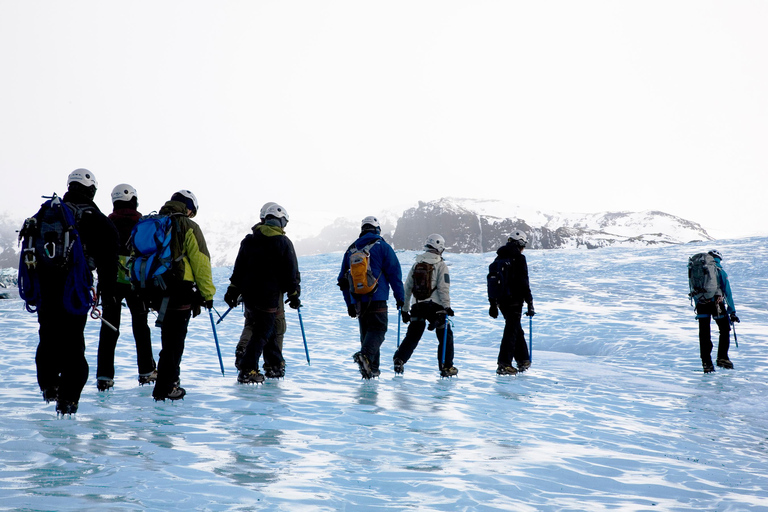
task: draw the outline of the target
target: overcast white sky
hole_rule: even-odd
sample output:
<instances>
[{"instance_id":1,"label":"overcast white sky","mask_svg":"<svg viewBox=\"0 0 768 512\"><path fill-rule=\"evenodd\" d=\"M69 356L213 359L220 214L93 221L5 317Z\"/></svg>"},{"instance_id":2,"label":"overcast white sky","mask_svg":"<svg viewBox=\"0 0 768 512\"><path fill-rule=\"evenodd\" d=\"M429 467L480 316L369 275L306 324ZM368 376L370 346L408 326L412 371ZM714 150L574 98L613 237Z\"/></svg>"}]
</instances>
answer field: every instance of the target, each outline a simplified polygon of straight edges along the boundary
<instances>
[{"instance_id":1,"label":"overcast white sky","mask_svg":"<svg viewBox=\"0 0 768 512\"><path fill-rule=\"evenodd\" d=\"M24 1L0 0L0 169L5 185L0 191L0 209L26 216L38 208L43 193L64 192L67 173L80 166L93 170L101 183L96 202L110 212L109 191L123 181L138 188L142 212L158 208L178 188L192 189L201 201L200 217L211 211L241 217L268 201L282 202L294 220L371 214L445 196L504 199L545 210L572 212L657 209L695 221L719 237L768 234L765 168L768 154L768 2L758 1L383 1Z\"/></svg>"}]
</instances>

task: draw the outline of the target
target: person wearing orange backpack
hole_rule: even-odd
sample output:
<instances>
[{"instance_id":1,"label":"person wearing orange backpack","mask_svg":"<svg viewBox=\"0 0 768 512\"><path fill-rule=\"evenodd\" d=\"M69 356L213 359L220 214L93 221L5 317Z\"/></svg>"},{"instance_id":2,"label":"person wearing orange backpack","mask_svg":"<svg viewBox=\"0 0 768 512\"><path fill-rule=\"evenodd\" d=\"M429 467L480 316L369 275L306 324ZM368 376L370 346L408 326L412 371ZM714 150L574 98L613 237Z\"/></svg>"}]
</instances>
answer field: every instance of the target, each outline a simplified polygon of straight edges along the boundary
<instances>
[{"instance_id":1,"label":"person wearing orange backpack","mask_svg":"<svg viewBox=\"0 0 768 512\"><path fill-rule=\"evenodd\" d=\"M345 252L337 282L343 294L349 316L358 319L360 334L361 350L353 355L353 359L358 365L364 380L380 376L380 348L384 341L388 323L387 303L391 287L399 310L404 304L404 290L401 265L393 249L381 236L381 228L378 219L372 215L362 219L360 236Z\"/></svg>"}]
</instances>

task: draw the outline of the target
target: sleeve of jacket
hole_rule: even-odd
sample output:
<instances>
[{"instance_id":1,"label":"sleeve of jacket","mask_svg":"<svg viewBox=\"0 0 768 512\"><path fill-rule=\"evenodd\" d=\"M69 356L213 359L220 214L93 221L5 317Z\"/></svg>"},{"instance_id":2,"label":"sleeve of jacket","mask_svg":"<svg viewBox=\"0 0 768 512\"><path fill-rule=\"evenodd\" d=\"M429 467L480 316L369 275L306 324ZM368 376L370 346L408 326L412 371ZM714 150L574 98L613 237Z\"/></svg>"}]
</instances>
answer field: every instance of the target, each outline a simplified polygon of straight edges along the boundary
<instances>
[{"instance_id":1,"label":"sleeve of jacket","mask_svg":"<svg viewBox=\"0 0 768 512\"><path fill-rule=\"evenodd\" d=\"M437 302L445 308L451 308L450 293L450 278L447 264L441 260L436 266L436 277L435 292L437 295Z\"/></svg>"},{"instance_id":2,"label":"sleeve of jacket","mask_svg":"<svg viewBox=\"0 0 768 512\"><path fill-rule=\"evenodd\" d=\"M300 294L300 276L297 258L293 244L287 237L283 236L284 243L283 254L283 259L285 266L284 271L285 273L283 278L284 282L283 286L283 290L289 297L295 294Z\"/></svg>"},{"instance_id":3,"label":"sleeve of jacket","mask_svg":"<svg viewBox=\"0 0 768 512\"><path fill-rule=\"evenodd\" d=\"M245 274L247 271L247 262L246 247L248 239L251 235L247 235L241 242L230 279L230 284L241 290L245 289L247 281Z\"/></svg>"},{"instance_id":4,"label":"sleeve of jacket","mask_svg":"<svg viewBox=\"0 0 768 512\"><path fill-rule=\"evenodd\" d=\"M735 313L735 306L729 281L727 273L722 267L718 267L718 277L720 280L720 284L722 291L723 289L724 297L727 306L726 311L728 314Z\"/></svg>"},{"instance_id":5,"label":"sleeve of jacket","mask_svg":"<svg viewBox=\"0 0 768 512\"><path fill-rule=\"evenodd\" d=\"M404 284L404 305L401 311L409 312L411 304L412 299L413 277L414 264L409 271L407 275L406 280Z\"/></svg>"},{"instance_id":6,"label":"sleeve of jacket","mask_svg":"<svg viewBox=\"0 0 768 512\"><path fill-rule=\"evenodd\" d=\"M205 300L213 300L216 290L212 278L212 271L210 257L204 237L201 230L195 224L185 231L184 248L194 280L200 292Z\"/></svg>"},{"instance_id":7,"label":"sleeve of jacket","mask_svg":"<svg viewBox=\"0 0 768 512\"><path fill-rule=\"evenodd\" d=\"M349 250L347 250L343 256L341 268L340 272L337 278L337 283L343 295L343 297L347 306L352 305L352 299L349 290L348 280L347 276L349 269Z\"/></svg>"},{"instance_id":8,"label":"sleeve of jacket","mask_svg":"<svg viewBox=\"0 0 768 512\"><path fill-rule=\"evenodd\" d=\"M528 269L527 262L525 256L521 254L520 257L521 264L522 288L523 298L526 303L530 305L533 301L532 294L530 288Z\"/></svg>"},{"instance_id":9,"label":"sleeve of jacket","mask_svg":"<svg viewBox=\"0 0 768 512\"><path fill-rule=\"evenodd\" d=\"M381 245L384 250L384 260L382 263L382 269L391 288L394 296L396 300L405 302L404 287L402 280L402 268L395 252L389 244L383 243Z\"/></svg>"}]
</instances>

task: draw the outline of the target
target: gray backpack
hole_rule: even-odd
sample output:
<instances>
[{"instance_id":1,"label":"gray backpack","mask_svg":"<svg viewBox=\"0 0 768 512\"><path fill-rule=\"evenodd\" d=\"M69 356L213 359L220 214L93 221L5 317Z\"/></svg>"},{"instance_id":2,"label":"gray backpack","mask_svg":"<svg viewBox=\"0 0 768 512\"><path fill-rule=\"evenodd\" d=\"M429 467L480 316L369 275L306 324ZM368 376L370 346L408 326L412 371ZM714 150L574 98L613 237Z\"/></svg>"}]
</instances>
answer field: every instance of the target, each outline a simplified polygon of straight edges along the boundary
<instances>
[{"instance_id":1,"label":"gray backpack","mask_svg":"<svg viewBox=\"0 0 768 512\"><path fill-rule=\"evenodd\" d=\"M701 302L708 302L718 295L724 295L720 289L717 273L717 268L714 257L708 253L699 253L689 257L688 268L689 286L690 290L689 297L697 304Z\"/></svg>"}]
</instances>

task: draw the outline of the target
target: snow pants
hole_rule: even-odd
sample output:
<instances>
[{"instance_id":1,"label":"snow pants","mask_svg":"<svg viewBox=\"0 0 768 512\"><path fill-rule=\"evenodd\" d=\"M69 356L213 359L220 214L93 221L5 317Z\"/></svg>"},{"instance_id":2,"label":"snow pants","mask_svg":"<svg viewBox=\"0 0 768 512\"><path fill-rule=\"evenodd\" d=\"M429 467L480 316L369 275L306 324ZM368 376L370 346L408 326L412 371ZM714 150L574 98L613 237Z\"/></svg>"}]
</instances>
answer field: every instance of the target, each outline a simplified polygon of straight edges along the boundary
<instances>
[{"instance_id":1,"label":"snow pants","mask_svg":"<svg viewBox=\"0 0 768 512\"><path fill-rule=\"evenodd\" d=\"M530 360L523 329L521 325L522 310L523 304L511 304L499 302L498 306L505 320L505 325L499 353L497 360L497 364L505 367L511 366L513 358L519 364Z\"/></svg>"},{"instance_id":2,"label":"snow pants","mask_svg":"<svg viewBox=\"0 0 768 512\"><path fill-rule=\"evenodd\" d=\"M264 311L245 307L246 328L252 333L247 343L245 352L240 363L240 370L245 372L258 369L259 361L263 353L265 366L281 366L284 362L281 351L277 346L275 325L277 313L273 311Z\"/></svg>"},{"instance_id":3,"label":"snow pants","mask_svg":"<svg viewBox=\"0 0 768 512\"><path fill-rule=\"evenodd\" d=\"M387 301L371 301L369 302L360 302L356 303L357 316L359 324L361 347L361 353L366 356L370 364L371 370L374 372L379 370L380 362L380 348L384 341L388 324Z\"/></svg>"},{"instance_id":4,"label":"snow pants","mask_svg":"<svg viewBox=\"0 0 768 512\"><path fill-rule=\"evenodd\" d=\"M159 400L165 399L175 386L179 386L180 378L180 366L185 344L185 340L192 311L191 306L178 306L173 308L169 307L165 312L161 328L161 340L162 346L157 367L158 374L152 396Z\"/></svg>"},{"instance_id":5,"label":"snow pants","mask_svg":"<svg viewBox=\"0 0 768 512\"><path fill-rule=\"evenodd\" d=\"M727 314L718 312L718 305L714 302L703 304L698 304L696 307L697 317L699 325L700 356L703 363L712 364L711 353L713 348L713 344L711 340L711 319L714 318L719 330L719 340L717 354L717 359L728 359L728 355L730 340L730 323Z\"/></svg>"},{"instance_id":6,"label":"snow pants","mask_svg":"<svg viewBox=\"0 0 768 512\"><path fill-rule=\"evenodd\" d=\"M404 363L408 361L420 341L428 322L431 330L435 330L438 341L437 356L438 368L442 370L442 367L451 368L453 364L454 347L452 330L446 321L446 315L437 313L444 310L442 306L432 301L417 302L411 309L411 319L404 340L394 354L393 359L400 359ZM447 335L446 345L445 364L442 364L443 341Z\"/></svg>"},{"instance_id":7,"label":"snow pants","mask_svg":"<svg viewBox=\"0 0 768 512\"><path fill-rule=\"evenodd\" d=\"M43 304L38 311L39 333L40 340L36 353L37 378L41 391L49 391L48 396L54 396L53 390L58 388L58 399L78 403L83 389L88 379L89 368L85 355L84 329L87 321L87 315L72 315L65 311L61 302L50 301L51 295L46 294L43 299Z\"/></svg>"},{"instance_id":8,"label":"snow pants","mask_svg":"<svg viewBox=\"0 0 768 512\"><path fill-rule=\"evenodd\" d=\"M148 319L148 309L144 302L139 299L128 285L117 285L114 302L108 302L103 304L103 318L112 325L119 329L121 320L122 300L125 299L131 314L132 328L136 349L138 371L139 375L149 375L156 367L151 342L151 332L147 323ZM97 363L97 378L102 377L114 379L114 356L119 333L102 324L100 332Z\"/></svg>"},{"instance_id":9,"label":"snow pants","mask_svg":"<svg viewBox=\"0 0 768 512\"><path fill-rule=\"evenodd\" d=\"M277 367L284 366L284 359L282 354L284 335L286 331L286 325L284 304L281 298L275 319L273 336L268 339L263 349L264 363L264 367ZM239 370L242 358L245 353L248 343L253 336L252 322L249 318L249 314L246 309L244 326L236 348L236 366Z\"/></svg>"}]
</instances>

